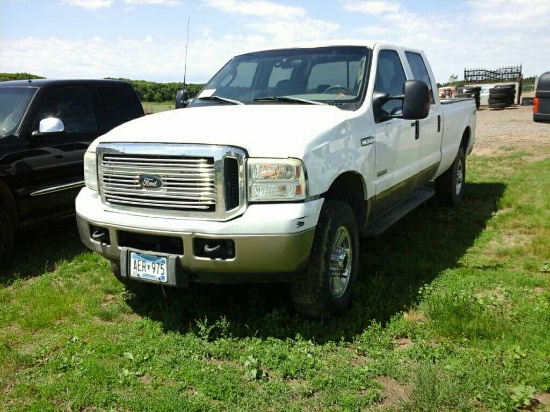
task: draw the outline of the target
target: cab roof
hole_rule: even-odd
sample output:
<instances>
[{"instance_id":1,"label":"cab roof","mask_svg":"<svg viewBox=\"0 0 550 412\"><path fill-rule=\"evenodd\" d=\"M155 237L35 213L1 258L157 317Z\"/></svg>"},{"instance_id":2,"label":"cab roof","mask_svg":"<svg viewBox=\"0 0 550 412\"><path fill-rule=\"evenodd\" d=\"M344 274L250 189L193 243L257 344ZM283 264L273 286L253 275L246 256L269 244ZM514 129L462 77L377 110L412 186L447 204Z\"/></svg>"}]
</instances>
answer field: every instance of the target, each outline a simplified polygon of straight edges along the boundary
<instances>
[{"instance_id":1,"label":"cab roof","mask_svg":"<svg viewBox=\"0 0 550 412\"><path fill-rule=\"evenodd\" d=\"M18 80L4 81L0 82L0 87L35 87L39 88L48 85L54 84L61 85L66 85L99 84L115 84L128 83L121 80L99 79L29 79L27 80Z\"/></svg>"}]
</instances>

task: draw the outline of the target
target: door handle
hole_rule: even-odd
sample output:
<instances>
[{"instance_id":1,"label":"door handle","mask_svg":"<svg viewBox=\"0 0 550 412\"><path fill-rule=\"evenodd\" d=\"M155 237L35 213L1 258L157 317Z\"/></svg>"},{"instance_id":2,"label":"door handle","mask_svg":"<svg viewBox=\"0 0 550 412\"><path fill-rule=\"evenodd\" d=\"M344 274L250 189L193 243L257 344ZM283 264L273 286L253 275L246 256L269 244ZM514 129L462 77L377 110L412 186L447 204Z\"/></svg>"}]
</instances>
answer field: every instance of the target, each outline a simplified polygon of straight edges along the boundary
<instances>
[{"instance_id":1,"label":"door handle","mask_svg":"<svg viewBox=\"0 0 550 412\"><path fill-rule=\"evenodd\" d=\"M415 127L415 140L418 140L419 138L419 122L417 119L416 121L411 123L411 127Z\"/></svg>"}]
</instances>

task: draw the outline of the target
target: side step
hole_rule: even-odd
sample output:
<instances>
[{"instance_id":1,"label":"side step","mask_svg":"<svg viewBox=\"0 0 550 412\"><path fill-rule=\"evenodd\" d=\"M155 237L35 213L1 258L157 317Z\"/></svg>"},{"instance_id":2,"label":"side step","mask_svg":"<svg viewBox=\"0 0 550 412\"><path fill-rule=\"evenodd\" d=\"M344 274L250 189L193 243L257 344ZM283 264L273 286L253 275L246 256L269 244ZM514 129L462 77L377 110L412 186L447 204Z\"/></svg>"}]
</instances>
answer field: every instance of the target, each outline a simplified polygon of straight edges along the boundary
<instances>
[{"instance_id":1,"label":"side step","mask_svg":"<svg viewBox=\"0 0 550 412\"><path fill-rule=\"evenodd\" d=\"M371 222L363 233L363 236L368 237L375 237L380 235L400 219L408 213L418 207L418 206L434 196L435 192L432 188L420 188L406 198L395 206Z\"/></svg>"}]
</instances>

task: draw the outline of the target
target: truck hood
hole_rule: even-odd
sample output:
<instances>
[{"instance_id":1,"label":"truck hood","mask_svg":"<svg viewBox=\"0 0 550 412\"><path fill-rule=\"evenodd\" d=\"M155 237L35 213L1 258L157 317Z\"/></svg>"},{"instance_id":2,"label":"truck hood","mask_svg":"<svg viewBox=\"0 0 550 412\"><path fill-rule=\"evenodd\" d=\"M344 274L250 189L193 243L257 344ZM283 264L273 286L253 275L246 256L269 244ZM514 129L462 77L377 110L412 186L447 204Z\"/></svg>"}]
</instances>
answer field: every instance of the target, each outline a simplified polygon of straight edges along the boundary
<instances>
[{"instance_id":1,"label":"truck hood","mask_svg":"<svg viewBox=\"0 0 550 412\"><path fill-rule=\"evenodd\" d=\"M304 154L325 143L332 136L346 134L346 121L355 114L333 106L284 104L261 104L257 105L211 106L173 110L143 117L126 123L116 128L99 138L89 148L94 151L98 144L117 142L156 143L176 143L238 146L246 150L251 157L290 157L303 158Z\"/></svg>"}]
</instances>

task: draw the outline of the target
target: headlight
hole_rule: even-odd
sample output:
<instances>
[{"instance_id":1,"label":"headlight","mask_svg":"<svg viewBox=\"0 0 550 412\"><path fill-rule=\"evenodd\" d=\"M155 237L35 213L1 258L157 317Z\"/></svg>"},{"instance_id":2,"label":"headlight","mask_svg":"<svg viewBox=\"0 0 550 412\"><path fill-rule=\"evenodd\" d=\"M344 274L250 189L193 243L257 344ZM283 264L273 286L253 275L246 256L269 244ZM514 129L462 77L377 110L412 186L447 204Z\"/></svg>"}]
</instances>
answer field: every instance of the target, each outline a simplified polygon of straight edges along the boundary
<instances>
[{"instance_id":1,"label":"headlight","mask_svg":"<svg viewBox=\"0 0 550 412\"><path fill-rule=\"evenodd\" d=\"M307 198L307 188L304 165L298 159L249 159L248 164L248 201L290 201L303 200Z\"/></svg>"},{"instance_id":2,"label":"headlight","mask_svg":"<svg viewBox=\"0 0 550 412\"><path fill-rule=\"evenodd\" d=\"M84 156L84 177L85 183L87 187L98 192L97 162L96 157L96 152L86 152Z\"/></svg>"}]
</instances>

